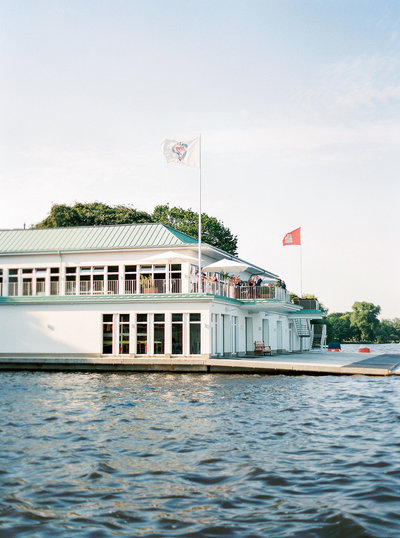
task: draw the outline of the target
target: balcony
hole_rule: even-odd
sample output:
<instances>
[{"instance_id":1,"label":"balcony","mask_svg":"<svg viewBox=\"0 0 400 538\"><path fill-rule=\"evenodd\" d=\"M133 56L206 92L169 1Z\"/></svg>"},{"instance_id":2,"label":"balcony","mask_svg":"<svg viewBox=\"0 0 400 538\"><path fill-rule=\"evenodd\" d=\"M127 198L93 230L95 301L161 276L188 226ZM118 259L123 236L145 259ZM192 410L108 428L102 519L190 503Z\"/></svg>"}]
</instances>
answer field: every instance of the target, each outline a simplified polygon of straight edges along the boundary
<instances>
[{"instance_id":1,"label":"balcony","mask_svg":"<svg viewBox=\"0 0 400 538\"><path fill-rule=\"evenodd\" d=\"M43 296L47 295L56 296L74 296L78 295L82 296L122 295L176 294L187 293L182 288L182 279L145 279L139 282L135 279L125 281L113 280L90 280L69 280L62 282L52 280L47 288L44 282L38 282L33 286L31 282L23 282L20 289L17 282L10 282L4 291L8 291L8 296ZM216 282L206 281L201 284L201 293L214 295L242 301L267 300L275 300L289 302L290 298L288 290L272 285L251 286L247 285L236 285L226 282ZM191 282L188 292L195 295L198 291L198 282Z\"/></svg>"},{"instance_id":2,"label":"balcony","mask_svg":"<svg viewBox=\"0 0 400 538\"><path fill-rule=\"evenodd\" d=\"M264 285L260 286L237 285L233 285L223 282L207 282L202 283L202 293L208 293L242 301L259 299L268 300L276 300L289 302L290 296L289 292L287 290L280 287ZM197 292L198 285L193 283L192 288L193 293Z\"/></svg>"}]
</instances>

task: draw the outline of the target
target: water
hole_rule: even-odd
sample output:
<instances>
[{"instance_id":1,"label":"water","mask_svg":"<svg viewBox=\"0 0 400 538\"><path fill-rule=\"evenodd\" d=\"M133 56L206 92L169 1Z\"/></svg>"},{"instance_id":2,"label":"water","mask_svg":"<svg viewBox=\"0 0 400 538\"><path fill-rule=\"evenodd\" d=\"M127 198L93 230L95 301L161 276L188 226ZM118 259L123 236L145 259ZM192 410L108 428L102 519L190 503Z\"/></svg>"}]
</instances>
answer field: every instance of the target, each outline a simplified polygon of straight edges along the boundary
<instances>
[{"instance_id":1,"label":"water","mask_svg":"<svg viewBox=\"0 0 400 538\"><path fill-rule=\"evenodd\" d=\"M64 373L2 372L0 376L1 403L0 428L0 537L164 537L169 536L200 537L398 537L400 533L400 377L265 376Z\"/></svg>"},{"instance_id":2,"label":"water","mask_svg":"<svg viewBox=\"0 0 400 538\"><path fill-rule=\"evenodd\" d=\"M341 348L343 352L358 352L360 347L366 347L370 348L371 352L375 353L390 354L400 354L400 343L395 343L393 344L341 344Z\"/></svg>"}]
</instances>

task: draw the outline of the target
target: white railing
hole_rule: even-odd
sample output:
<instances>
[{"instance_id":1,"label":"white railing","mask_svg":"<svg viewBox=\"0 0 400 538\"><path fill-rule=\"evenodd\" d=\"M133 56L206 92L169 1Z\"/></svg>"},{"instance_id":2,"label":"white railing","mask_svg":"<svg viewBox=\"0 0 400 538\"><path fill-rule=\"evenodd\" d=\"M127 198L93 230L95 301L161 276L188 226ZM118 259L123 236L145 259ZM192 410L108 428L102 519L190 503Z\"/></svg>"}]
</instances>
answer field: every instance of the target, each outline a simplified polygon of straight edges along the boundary
<instances>
[{"instance_id":1,"label":"white railing","mask_svg":"<svg viewBox=\"0 0 400 538\"><path fill-rule=\"evenodd\" d=\"M18 282L9 282L8 287L8 295L11 296L17 296L18 294Z\"/></svg>"},{"instance_id":2,"label":"white railing","mask_svg":"<svg viewBox=\"0 0 400 538\"><path fill-rule=\"evenodd\" d=\"M149 294L166 293L166 280L164 279L150 279L148 280L142 281L140 284L140 293L145 294Z\"/></svg>"},{"instance_id":3,"label":"white railing","mask_svg":"<svg viewBox=\"0 0 400 538\"><path fill-rule=\"evenodd\" d=\"M45 282L39 281L37 281L36 284L36 295L45 295Z\"/></svg>"},{"instance_id":4,"label":"white railing","mask_svg":"<svg viewBox=\"0 0 400 538\"><path fill-rule=\"evenodd\" d=\"M170 282L170 293L181 293L182 291L182 280L180 279L171 279Z\"/></svg>"},{"instance_id":5,"label":"white railing","mask_svg":"<svg viewBox=\"0 0 400 538\"><path fill-rule=\"evenodd\" d=\"M26 296L31 296L32 294L32 282L23 282L23 295Z\"/></svg>"},{"instance_id":6,"label":"white railing","mask_svg":"<svg viewBox=\"0 0 400 538\"><path fill-rule=\"evenodd\" d=\"M56 282L50 282L50 295L59 295L59 282L55 281Z\"/></svg>"},{"instance_id":7,"label":"white railing","mask_svg":"<svg viewBox=\"0 0 400 538\"><path fill-rule=\"evenodd\" d=\"M107 293L110 294L118 294L119 292L119 281L117 280L108 280L108 284Z\"/></svg>"},{"instance_id":8,"label":"white railing","mask_svg":"<svg viewBox=\"0 0 400 538\"><path fill-rule=\"evenodd\" d=\"M76 282L74 281L66 281L65 284L65 294L68 295L75 295L76 293Z\"/></svg>"},{"instance_id":9,"label":"white railing","mask_svg":"<svg viewBox=\"0 0 400 538\"><path fill-rule=\"evenodd\" d=\"M166 279L150 279L139 282L139 289L137 280L125 280L121 291L118 280L109 280L106 286L104 281L80 281L78 287L76 281L65 281L65 295L76 295L78 290L78 295L98 295L123 293L124 294L149 294L182 293L182 279L170 279L169 287ZM217 282L206 280L201 283L201 292L244 301L249 300L277 300L289 302L290 298L287 290L280 287L265 285L260 286L238 285L225 282ZM50 295L61 295L61 282L50 282ZM8 286L8 296L18 296L18 282L10 282ZM32 295L32 282L22 282L22 295ZM45 282L36 282L36 295L44 295L46 291ZM198 293L198 282L191 282L189 293Z\"/></svg>"},{"instance_id":10,"label":"white railing","mask_svg":"<svg viewBox=\"0 0 400 538\"><path fill-rule=\"evenodd\" d=\"M104 281L103 281L97 280L99 281L93 281L93 294L98 294L103 295L104 293Z\"/></svg>"},{"instance_id":11,"label":"white railing","mask_svg":"<svg viewBox=\"0 0 400 538\"><path fill-rule=\"evenodd\" d=\"M125 280L125 294L136 294L136 290L137 288L136 284L136 280Z\"/></svg>"},{"instance_id":12,"label":"white railing","mask_svg":"<svg viewBox=\"0 0 400 538\"><path fill-rule=\"evenodd\" d=\"M201 291L204 293L208 293L241 300L266 299L275 299L283 301L289 301L289 294L287 290L280 287L264 285L260 286L237 285L223 282L214 282L206 281L201 283ZM197 291L197 284L194 284L192 291Z\"/></svg>"}]
</instances>

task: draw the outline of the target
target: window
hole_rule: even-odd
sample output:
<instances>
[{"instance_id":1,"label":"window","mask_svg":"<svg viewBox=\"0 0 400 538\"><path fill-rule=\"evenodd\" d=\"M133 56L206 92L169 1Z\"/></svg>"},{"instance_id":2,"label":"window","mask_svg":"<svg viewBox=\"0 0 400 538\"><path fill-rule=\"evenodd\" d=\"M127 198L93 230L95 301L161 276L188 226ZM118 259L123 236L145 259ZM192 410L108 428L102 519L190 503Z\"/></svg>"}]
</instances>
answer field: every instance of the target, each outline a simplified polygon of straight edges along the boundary
<instances>
[{"instance_id":1,"label":"window","mask_svg":"<svg viewBox=\"0 0 400 538\"><path fill-rule=\"evenodd\" d=\"M130 352L130 314L103 314L103 337L102 354L128 355Z\"/></svg>"},{"instance_id":2,"label":"window","mask_svg":"<svg viewBox=\"0 0 400 538\"><path fill-rule=\"evenodd\" d=\"M118 294L119 292L119 267L117 266L108 266L107 269L108 289L108 293L111 294Z\"/></svg>"},{"instance_id":3,"label":"window","mask_svg":"<svg viewBox=\"0 0 400 538\"><path fill-rule=\"evenodd\" d=\"M76 293L76 267L67 267L66 269L66 273L65 294L67 295L72 295Z\"/></svg>"},{"instance_id":4,"label":"window","mask_svg":"<svg viewBox=\"0 0 400 538\"><path fill-rule=\"evenodd\" d=\"M135 265L128 265L124 267L125 271L125 293L130 294L135 294L137 290L136 286L137 278L137 266Z\"/></svg>"},{"instance_id":5,"label":"window","mask_svg":"<svg viewBox=\"0 0 400 538\"><path fill-rule=\"evenodd\" d=\"M55 268L51 268L50 271L50 294L53 295L58 295L59 293L59 268L57 267Z\"/></svg>"},{"instance_id":6,"label":"window","mask_svg":"<svg viewBox=\"0 0 400 538\"><path fill-rule=\"evenodd\" d=\"M18 294L18 269L10 269L9 272L9 289L8 294L11 296L17 296Z\"/></svg>"},{"instance_id":7,"label":"window","mask_svg":"<svg viewBox=\"0 0 400 538\"><path fill-rule=\"evenodd\" d=\"M178 355L183 353L183 314L172 314L172 354Z\"/></svg>"},{"instance_id":8,"label":"window","mask_svg":"<svg viewBox=\"0 0 400 538\"><path fill-rule=\"evenodd\" d=\"M104 267L94 267L93 270L93 281L92 286L93 294L104 294Z\"/></svg>"},{"instance_id":9,"label":"window","mask_svg":"<svg viewBox=\"0 0 400 538\"><path fill-rule=\"evenodd\" d=\"M137 354L147 354L147 340L148 342L147 333L147 314L137 314Z\"/></svg>"},{"instance_id":10,"label":"window","mask_svg":"<svg viewBox=\"0 0 400 538\"><path fill-rule=\"evenodd\" d=\"M165 353L165 314L154 314L154 354L157 355L161 354L161 355Z\"/></svg>"},{"instance_id":11,"label":"window","mask_svg":"<svg viewBox=\"0 0 400 538\"><path fill-rule=\"evenodd\" d=\"M181 291L181 264L172 264L170 268L170 291L173 293L180 293Z\"/></svg>"},{"instance_id":12,"label":"window","mask_svg":"<svg viewBox=\"0 0 400 538\"><path fill-rule=\"evenodd\" d=\"M120 314L119 317L119 354L129 354L130 330L130 318L129 314Z\"/></svg>"},{"instance_id":13,"label":"window","mask_svg":"<svg viewBox=\"0 0 400 538\"><path fill-rule=\"evenodd\" d=\"M113 314L104 314L103 317L103 349L102 354L113 354Z\"/></svg>"},{"instance_id":14,"label":"window","mask_svg":"<svg viewBox=\"0 0 400 538\"><path fill-rule=\"evenodd\" d=\"M201 354L201 313L191 313L190 316L190 354Z\"/></svg>"}]
</instances>

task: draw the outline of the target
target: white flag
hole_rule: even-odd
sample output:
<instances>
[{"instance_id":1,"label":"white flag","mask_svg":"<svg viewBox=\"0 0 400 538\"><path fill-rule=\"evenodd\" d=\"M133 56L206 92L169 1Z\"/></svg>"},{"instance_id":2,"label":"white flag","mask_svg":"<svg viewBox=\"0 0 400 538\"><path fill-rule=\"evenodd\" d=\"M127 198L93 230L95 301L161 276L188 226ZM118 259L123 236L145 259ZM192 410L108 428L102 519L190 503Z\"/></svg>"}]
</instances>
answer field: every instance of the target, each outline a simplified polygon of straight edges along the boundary
<instances>
[{"instance_id":1,"label":"white flag","mask_svg":"<svg viewBox=\"0 0 400 538\"><path fill-rule=\"evenodd\" d=\"M168 163L175 162L189 166L200 168L200 137L184 142L167 139L164 139L161 145L163 153Z\"/></svg>"}]
</instances>

